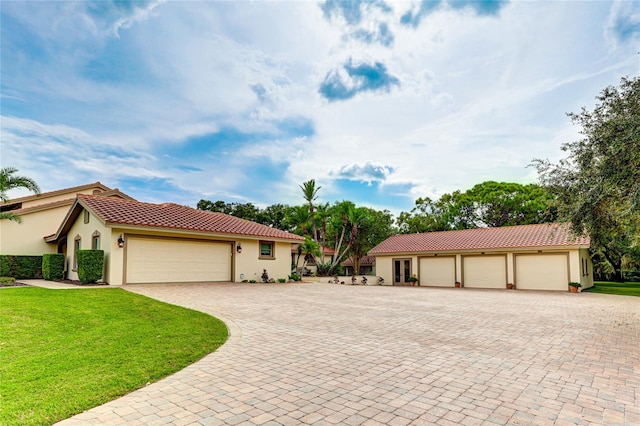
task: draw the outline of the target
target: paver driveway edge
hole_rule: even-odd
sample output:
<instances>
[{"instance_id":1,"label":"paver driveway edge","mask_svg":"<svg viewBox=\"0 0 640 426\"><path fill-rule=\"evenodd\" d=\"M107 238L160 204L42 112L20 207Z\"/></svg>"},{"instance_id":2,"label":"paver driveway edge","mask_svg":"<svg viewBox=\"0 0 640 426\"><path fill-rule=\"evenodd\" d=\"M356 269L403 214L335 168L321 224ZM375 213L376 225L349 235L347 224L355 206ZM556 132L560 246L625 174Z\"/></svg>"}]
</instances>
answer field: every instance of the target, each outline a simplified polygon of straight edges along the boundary
<instances>
[{"instance_id":1,"label":"paver driveway edge","mask_svg":"<svg viewBox=\"0 0 640 426\"><path fill-rule=\"evenodd\" d=\"M228 284L132 286L128 290L164 301L209 313L223 320L229 328L230 339L215 352L170 377L60 423L66 425L105 424L211 425L260 424L400 424L475 425L515 424L640 425L640 348L638 344L640 316L640 299L608 295L510 291L342 286L329 284L265 285Z\"/></svg>"}]
</instances>

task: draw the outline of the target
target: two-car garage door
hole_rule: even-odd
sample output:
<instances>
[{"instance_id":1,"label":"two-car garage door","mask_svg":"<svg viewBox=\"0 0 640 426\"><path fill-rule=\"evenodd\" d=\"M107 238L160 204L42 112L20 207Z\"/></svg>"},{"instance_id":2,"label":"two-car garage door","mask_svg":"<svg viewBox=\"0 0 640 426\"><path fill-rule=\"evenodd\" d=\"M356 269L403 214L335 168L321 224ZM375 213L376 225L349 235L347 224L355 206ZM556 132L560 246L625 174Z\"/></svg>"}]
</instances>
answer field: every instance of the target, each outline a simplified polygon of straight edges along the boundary
<instances>
[{"instance_id":1,"label":"two-car garage door","mask_svg":"<svg viewBox=\"0 0 640 426\"><path fill-rule=\"evenodd\" d=\"M180 239L128 237L126 252L126 284L143 283L192 282L217 281L231 281L232 247L231 243L210 242L206 241Z\"/></svg>"}]
</instances>

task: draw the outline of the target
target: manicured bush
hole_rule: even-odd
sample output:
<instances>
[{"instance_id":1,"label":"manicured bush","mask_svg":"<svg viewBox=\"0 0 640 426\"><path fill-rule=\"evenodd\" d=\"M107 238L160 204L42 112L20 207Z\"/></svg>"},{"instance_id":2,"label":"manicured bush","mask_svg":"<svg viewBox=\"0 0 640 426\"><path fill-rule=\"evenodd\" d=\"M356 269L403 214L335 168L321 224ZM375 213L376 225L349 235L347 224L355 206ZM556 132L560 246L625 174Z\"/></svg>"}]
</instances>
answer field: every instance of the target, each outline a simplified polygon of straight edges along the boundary
<instances>
[{"instance_id":1,"label":"manicured bush","mask_svg":"<svg viewBox=\"0 0 640 426\"><path fill-rule=\"evenodd\" d=\"M104 260L104 250L78 250L77 255L77 265L78 277L81 283L94 283L101 279L103 274Z\"/></svg>"},{"instance_id":2,"label":"manicured bush","mask_svg":"<svg viewBox=\"0 0 640 426\"><path fill-rule=\"evenodd\" d=\"M13 277L8 277L0 276L0 285L11 286L13 286L15 283L16 279Z\"/></svg>"},{"instance_id":3,"label":"manicured bush","mask_svg":"<svg viewBox=\"0 0 640 426\"><path fill-rule=\"evenodd\" d=\"M286 281L286 279L284 278L278 278L278 282L281 283L285 283Z\"/></svg>"},{"instance_id":4,"label":"manicured bush","mask_svg":"<svg viewBox=\"0 0 640 426\"><path fill-rule=\"evenodd\" d=\"M35 279L42 278L42 256L7 255L0 255L0 276L6 276L13 277L17 279Z\"/></svg>"},{"instance_id":5,"label":"manicured bush","mask_svg":"<svg viewBox=\"0 0 640 426\"><path fill-rule=\"evenodd\" d=\"M60 253L49 253L43 255L42 262L42 275L45 280L60 280L64 278L65 255Z\"/></svg>"}]
</instances>

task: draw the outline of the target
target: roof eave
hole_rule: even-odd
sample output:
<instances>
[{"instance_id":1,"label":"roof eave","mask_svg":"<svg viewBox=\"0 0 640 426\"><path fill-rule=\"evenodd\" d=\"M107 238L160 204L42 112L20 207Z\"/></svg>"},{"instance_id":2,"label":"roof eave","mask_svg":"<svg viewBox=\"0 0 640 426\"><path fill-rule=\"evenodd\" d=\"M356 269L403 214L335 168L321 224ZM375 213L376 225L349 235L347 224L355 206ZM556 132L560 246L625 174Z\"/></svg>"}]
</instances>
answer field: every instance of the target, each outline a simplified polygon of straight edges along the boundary
<instances>
[{"instance_id":1,"label":"roof eave","mask_svg":"<svg viewBox=\"0 0 640 426\"><path fill-rule=\"evenodd\" d=\"M142 225L128 224L111 221L104 221L105 226L126 230L154 232L179 234L183 235L187 234L194 235L212 237L217 237L225 239L235 239L239 238L257 240L269 240L293 243L299 242L301 240L285 238L249 234L233 233L211 232L211 231L187 229L182 228L164 227L148 226Z\"/></svg>"}]
</instances>

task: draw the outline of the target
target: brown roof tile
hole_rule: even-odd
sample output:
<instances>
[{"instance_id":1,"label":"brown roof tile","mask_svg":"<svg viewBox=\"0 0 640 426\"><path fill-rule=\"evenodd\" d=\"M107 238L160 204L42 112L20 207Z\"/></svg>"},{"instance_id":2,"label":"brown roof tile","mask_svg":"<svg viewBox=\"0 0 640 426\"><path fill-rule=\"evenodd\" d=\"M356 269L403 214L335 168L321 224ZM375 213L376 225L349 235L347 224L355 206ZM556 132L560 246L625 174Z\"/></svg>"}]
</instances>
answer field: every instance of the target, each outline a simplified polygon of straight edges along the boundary
<instances>
[{"instance_id":1,"label":"brown roof tile","mask_svg":"<svg viewBox=\"0 0 640 426\"><path fill-rule=\"evenodd\" d=\"M78 199L84 206L92 211L108 224L133 225L135 226L187 230L225 234L233 234L290 240L303 240L303 237L222 213L198 210L172 203L156 204L89 195L79 194Z\"/></svg>"},{"instance_id":2,"label":"brown roof tile","mask_svg":"<svg viewBox=\"0 0 640 426\"><path fill-rule=\"evenodd\" d=\"M360 258L360 266L372 266L376 264L376 257L374 256L364 256ZM344 261L339 264L342 266L353 266L353 259L354 258L350 257Z\"/></svg>"},{"instance_id":3,"label":"brown roof tile","mask_svg":"<svg viewBox=\"0 0 640 426\"><path fill-rule=\"evenodd\" d=\"M589 237L573 236L569 231L569 226L565 224L536 224L534 225L511 226L496 228L488 228L396 235L392 236L378 245L367 253L371 255L393 253L412 253L446 251L493 249L512 249L523 248L573 246L588 247L590 243Z\"/></svg>"},{"instance_id":4,"label":"brown roof tile","mask_svg":"<svg viewBox=\"0 0 640 426\"><path fill-rule=\"evenodd\" d=\"M98 181L98 182L67 188L46 192L38 194L34 194L12 199L8 200L5 204L12 204L20 202L24 202L39 199L47 198L60 195L67 194L71 194L70 200L74 200L74 193L80 191L93 188L98 189L102 191L113 191L112 189L104 185Z\"/></svg>"},{"instance_id":5,"label":"brown roof tile","mask_svg":"<svg viewBox=\"0 0 640 426\"><path fill-rule=\"evenodd\" d=\"M327 247L322 247L322 250L324 255L328 255L330 256L335 254L335 250L332 249ZM297 251L299 244L293 244L291 250L292 253L297 253Z\"/></svg>"}]
</instances>

